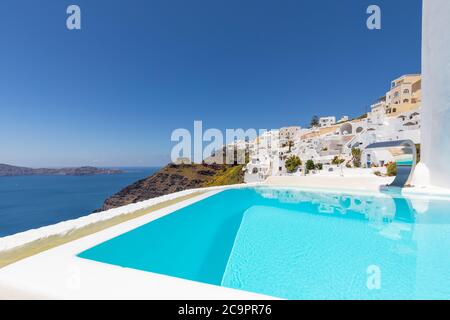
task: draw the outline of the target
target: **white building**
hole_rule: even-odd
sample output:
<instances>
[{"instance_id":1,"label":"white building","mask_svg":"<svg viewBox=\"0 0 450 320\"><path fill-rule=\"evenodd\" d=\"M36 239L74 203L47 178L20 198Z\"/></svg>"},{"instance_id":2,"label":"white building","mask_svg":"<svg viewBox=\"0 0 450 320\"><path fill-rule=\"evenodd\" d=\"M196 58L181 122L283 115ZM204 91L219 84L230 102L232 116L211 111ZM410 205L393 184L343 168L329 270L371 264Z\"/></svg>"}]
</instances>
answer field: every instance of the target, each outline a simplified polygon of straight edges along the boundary
<instances>
[{"instance_id":1,"label":"white building","mask_svg":"<svg viewBox=\"0 0 450 320\"><path fill-rule=\"evenodd\" d=\"M371 125L380 125L384 123L386 116L386 97L381 97L381 98L377 100L374 104L371 105L371 112L368 113L368 124Z\"/></svg>"},{"instance_id":2,"label":"white building","mask_svg":"<svg viewBox=\"0 0 450 320\"><path fill-rule=\"evenodd\" d=\"M347 116L342 116L341 119L336 123L341 123L349 121L349 117Z\"/></svg>"},{"instance_id":3,"label":"white building","mask_svg":"<svg viewBox=\"0 0 450 320\"><path fill-rule=\"evenodd\" d=\"M278 173L280 164L279 153L281 149L280 138L280 130L271 130L264 133L252 142L252 146L250 150L249 162L246 167L245 178L245 182L251 182L262 181L269 177Z\"/></svg>"},{"instance_id":4,"label":"white building","mask_svg":"<svg viewBox=\"0 0 450 320\"><path fill-rule=\"evenodd\" d=\"M279 132L280 134L280 140L282 141L286 141L290 140L294 141L299 139L303 133L305 131L299 126L296 126L292 127L287 127L281 128Z\"/></svg>"},{"instance_id":5,"label":"white building","mask_svg":"<svg viewBox=\"0 0 450 320\"><path fill-rule=\"evenodd\" d=\"M447 31L450 30L450 0L423 0L423 7L422 65L423 79L423 91L422 142L422 164L416 169L415 182L419 184L450 188L450 141L449 137L450 127L450 71L449 67L450 55L450 44Z\"/></svg>"},{"instance_id":6,"label":"white building","mask_svg":"<svg viewBox=\"0 0 450 320\"><path fill-rule=\"evenodd\" d=\"M332 116L328 116L330 117L320 117L319 120L319 127L329 127L335 124L336 122L336 117Z\"/></svg>"},{"instance_id":7,"label":"white building","mask_svg":"<svg viewBox=\"0 0 450 320\"><path fill-rule=\"evenodd\" d=\"M305 129L279 130L284 133L282 139L273 137L274 133L260 137L261 141L270 141L268 148L259 146L252 151L252 159L247 168L247 173L253 173L262 179L272 175L285 175L284 160L291 155L298 155L302 161L312 160L318 163L327 163L336 155L350 163L352 148L362 149L362 165L366 167L374 165L382 166L394 159L388 151L364 151L368 145L375 142L402 140L411 140L417 144L422 143L421 163L416 169L414 183L418 185L450 188L450 166L448 162L450 155L450 142L448 138L450 130L450 93L448 63L450 59L450 43L444 30L450 30L450 21L448 17L450 10L450 0L424 0L423 29L423 50L422 61L423 75L414 74L404 75L392 81L391 87L385 96L377 100L371 107L366 119L355 121L336 122L336 118L332 116L319 118L319 128ZM287 146L279 143L286 141L295 135L294 141Z\"/></svg>"},{"instance_id":8,"label":"white building","mask_svg":"<svg viewBox=\"0 0 450 320\"><path fill-rule=\"evenodd\" d=\"M372 112L369 113L367 118L348 121L341 123L334 123L335 117L320 118L322 123L320 127L305 129L298 127L288 127L270 131L263 134L256 140L255 146L252 150L250 163L246 166L246 181L261 181L271 176L290 175L285 168L285 162L292 155L298 156L304 164L310 159L317 164L322 164L325 171L333 171L340 166L333 161L336 157L344 162L341 166L353 166L352 150L356 148L362 150L361 164L364 169L374 166L382 167L395 160L389 151L377 150L366 150L367 146L376 142L400 140L411 140L418 145L421 140L421 107L403 113L387 114L385 100L380 98L372 107ZM298 169L303 174L302 168Z\"/></svg>"}]
</instances>

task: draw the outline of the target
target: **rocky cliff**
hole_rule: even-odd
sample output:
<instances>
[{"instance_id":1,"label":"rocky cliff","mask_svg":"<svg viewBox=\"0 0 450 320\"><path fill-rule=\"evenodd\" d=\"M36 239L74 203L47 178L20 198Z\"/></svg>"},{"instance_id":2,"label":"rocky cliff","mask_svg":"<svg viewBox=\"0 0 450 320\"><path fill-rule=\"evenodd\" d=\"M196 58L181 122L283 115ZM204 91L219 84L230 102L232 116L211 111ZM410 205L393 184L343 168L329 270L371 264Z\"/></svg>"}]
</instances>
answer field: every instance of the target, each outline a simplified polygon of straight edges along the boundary
<instances>
[{"instance_id":1,"label":"rocky cliff","mask_svg":"<svg viewBox=\"0 0 450 320\"><path fill-rule=\"evenodd\" d=\"M105 201L103 207L97 211L106 210L117 207L150 199L156 197L188 189L212 186L232 184L243 183L244 174L242 170L243 166L236 165L232 166L210 164L195 165L180 164L182 165L169 164L153 175L147 178L141 180L125 188Z\"/></svg>"}]
</instances>

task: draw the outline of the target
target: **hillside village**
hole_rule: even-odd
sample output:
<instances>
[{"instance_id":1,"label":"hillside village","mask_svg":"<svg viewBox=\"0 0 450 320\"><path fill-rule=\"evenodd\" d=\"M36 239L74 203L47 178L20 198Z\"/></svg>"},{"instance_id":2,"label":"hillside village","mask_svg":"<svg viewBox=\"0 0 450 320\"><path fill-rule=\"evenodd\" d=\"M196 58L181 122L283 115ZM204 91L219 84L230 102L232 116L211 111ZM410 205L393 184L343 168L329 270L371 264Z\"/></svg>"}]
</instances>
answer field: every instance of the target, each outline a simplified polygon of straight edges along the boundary
<instances>
[{"instance_id":1,"label":"hillside village","mask_svg":"<svg viewBox=\"0 0 450 320\"><path fill-rule=\"evenodd\" d=\"M388 91L371 105L371 111L361 117L351 120L345 116L337 120L335 116L319 117L312 119L311 128L291 127L282 128L266 132L253 141L236 142L240 145L244 144L249 153L248 163L245 167L245 182L251 182L262 181L271 176L298 175L350 175L373 174L382 175L386 174L387 167L394 159L388 150L366 150L367 146L375 142L379 142L411 139L416 145L420 145L421 105L421 74L408 74L393 80Z\"/></svg>"}]
</instances>

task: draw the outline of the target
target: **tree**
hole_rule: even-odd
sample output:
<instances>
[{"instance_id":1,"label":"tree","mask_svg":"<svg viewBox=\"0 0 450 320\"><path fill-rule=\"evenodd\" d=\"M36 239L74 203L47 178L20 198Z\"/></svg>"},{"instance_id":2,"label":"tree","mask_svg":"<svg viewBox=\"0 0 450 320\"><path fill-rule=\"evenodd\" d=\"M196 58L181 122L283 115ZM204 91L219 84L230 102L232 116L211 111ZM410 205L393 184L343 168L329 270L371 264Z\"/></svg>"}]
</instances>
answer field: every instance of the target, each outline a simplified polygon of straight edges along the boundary
<instances>
[{"instance_id":1,"label":"tree","mask_svg":"<svg viewBox=\"0 0 450 320\"><path fill-rule=\"evenodd\" d=\"M302 162L298 156L292 155L286 160L285 165L287 171L291 173L296 171L298 168L298 167L302 165Z\"/></svg>"},{"instance_id":2,"label":"tree","mask_svg":"<svg viewBox=\"0 0 450 320\"><path fill-rule=\"evenodd\" d=\"M310 125L312 127L318 127L319 125L319 120L318 116L314 115L311 120Z\"/></svg>"},{"instance_id":3,"label":"tree","mask_svg":"<svg viewBox=\"0 0 450 320\"><path fill-rule=\"evenodd\" d=\"M291 152L292 148L294 145L294 141L290 140L287 142L287 145L289 149L289 154Z\"/></svg>"},{"instance_id":4,"label":"tree","mask_svg":"<svg viewBox=\"0 0 450 320\"><path fill-rule=\"evenodd\" d=\"M358 168L361 167L361 156L362 154L361 149L357 148L352 148L352 155L353 159L352 159L354 167Z\"/></svg>"},{"instance_id":5,"label":"tree","mask_svg":"<svg viewBox=\"0 0 450 320\"><path fill-rule=\"evenodd\" d=\"M288 133L286 138L287 140L287 142L283 144L283 147L286 147L287 145L289 151L287 152L291 153L292 149L292 148L295 144L293 140L293 137L291 133Z\"/></svg>"},{"instance_id":6,"label":"tree","mask_svg":"<svg viewBox=\"0 0 450 320\"><path fill-rule=\"evenodd\" d=\"M306 163L306 169L308 172L312 170L315 170L316 167L313 161L314 160L308 160Z\"/></svg>"}]
</instances>

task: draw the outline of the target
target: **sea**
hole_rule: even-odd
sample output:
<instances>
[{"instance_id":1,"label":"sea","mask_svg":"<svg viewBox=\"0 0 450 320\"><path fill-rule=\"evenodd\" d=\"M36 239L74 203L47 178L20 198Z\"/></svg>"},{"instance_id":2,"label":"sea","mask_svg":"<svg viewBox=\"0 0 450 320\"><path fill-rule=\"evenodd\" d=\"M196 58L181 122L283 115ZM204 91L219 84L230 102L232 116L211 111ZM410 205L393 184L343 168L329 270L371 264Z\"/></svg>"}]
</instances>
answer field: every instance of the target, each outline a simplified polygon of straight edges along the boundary
<instances>
[{"instance_id":1,"label":"sea","mask_svg":"<svg viewBox=\"0 0 450 320\"><path fill-rule=\"evenodd\" d=\"M11 235L28 230L45 226L91 214L95 210L100 208L105 200L125 187L156 172L159 168L128 168L113 168L120 169L125 173L110 175L76 176L32 176L0 177L0 237Z\"/></svg>"}]
</instances>

